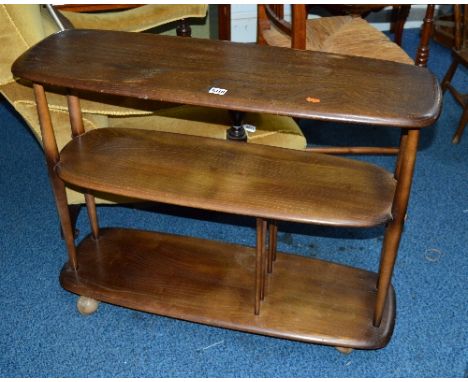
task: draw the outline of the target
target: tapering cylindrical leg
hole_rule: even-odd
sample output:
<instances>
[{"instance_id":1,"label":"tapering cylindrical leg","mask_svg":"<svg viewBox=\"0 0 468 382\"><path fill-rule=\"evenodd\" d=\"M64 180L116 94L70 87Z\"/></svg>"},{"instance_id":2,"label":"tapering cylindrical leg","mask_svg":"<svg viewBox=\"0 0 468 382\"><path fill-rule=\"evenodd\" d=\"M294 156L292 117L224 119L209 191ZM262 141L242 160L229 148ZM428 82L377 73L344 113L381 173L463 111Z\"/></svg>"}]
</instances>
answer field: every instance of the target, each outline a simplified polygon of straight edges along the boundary
<instances>
[{"instance_id":1,"label":"tapering cylindrical leg","mask_svg":"<svg viewBox=\"0 0 468 382\"><path fill-rule=\"evenodd\" d=\"M444 94L448 87L455 73L458 66L458 61L455 59L454 59L451 64L443 79L441 83L441 88Z\"/></svg>"},{"instance_id":2,"label":"tapering cylindrical leg","mask_svg":"<svg viewBox=\"0 0 468 382\"><path fill-rule=\"evenodd\" d=\"M266 279L267 263L267 250L266 243L267 231L268 225L266 220L262 220L262 260L261 281L261 300L264 300L265 296Z\"/></svg>"},{"instance_id":3,"label":"tapering cylindrical leg","mask_svg":"<svg viewBox=\"0 0 468 382\"><path fill-rule=\"evenodd\" d=\"M256 223L256 256L255 279L255 307L254 311L257 316L260 312L260 305L262 298L262 290L264 287L264 273L265 259L264 261L265 253L265 233L266 223L262 218L257 218Z\"/></svg>"},{"instance_id":4,"label":"tapering cylindrical leg","mask_svg":"<svg viewBox=\"0 0 468 382\"><path fill-rule=\"evenodd\" d=\"M464 131L465 127L468 122L468 106L467 104L464 108L462 116L460 120L459 125L452 139L452 143L457 145L460 141Z\"/></svg>"},{"instance_id":5,"label":"tapering cylindrical leg","mask_svg":"<svg viewBox=\"0 0 468 382\"><path fill-rule=\"evenodd\" d=\"M401 169L403 161L406 144L408 131L406 129L402 129L404 130L401 130L399 149L394 172L394 177L397 181L399 178Z\"/></svg>"},{"instance_id":6,"label":"tapering cylindrical leg","mask_svg":"<svg viewBox=\"0 0 468 382\"><path fill-rule=\"evenodd\" d=\"M69 94L67 97L68 106L70 123L72 132L72 136L75 138L85 133L79 97L73 94ZM88 215L92 232L94 238L97 239L99 235L99 229L95 202L94 195L87 192L84 195L87 208Z\"/></svg>"},{"instance_id":7,"label":"tapering cylindrical leg","mask_svg":"<svg viewBox=\"0 0 468 382\"><path fill-rule=\"evenodd\" d=\"M99 228L97 214L94 195L93 195L89 193L85 193L85 197L88 215L92 232L94 239L97 239L99 236Z\"/></svg>"},{"instance_id":8,"label":"tapering cylindrical leg","mask_svg":"<svg viewBox=\"0 0 468 382\"><path fill-rule=\"evenodd\" d=\"M374 319L373 323L377 328L380 324L385 306L385 303L392 276L395 263L398 251L399 244L403 227L403 222L392 222L387 226L383 243L380 266L379 277L377 287L377 295L375 309Z\"/></svg>"},{"instance_id":9,"label":"tapering cylindrical leg","mask_svg":"<svg viewBox=\"0 0 468 382\"><path fill-rule=\"evenodd\" d=\"M268 262L267 269L268 273L272 273L273 261L276 260L277 234L277 223L274 221L270 221L269 224L269 235L268 256Z\"/></svg>"},{"instance_id":10,"label":"tapering cylindrical leg","mask_svg":"<svg viewBox=\"0 0 468 382\"><path fill-rule=\"evenodd\" d=\"M379 276L377 284L377 293L374 314L373 323L376 327L380 326L385 306L385 304L398 251L399 244L404 223L411 187L416 157L417 148L419 140L419 130L408 130L404 148L398 158L401 162L397 185L392 208L393 219L386 227L382 249L380 263Z\"/></svg>"},{"instance_id":11,"label":"tapering cylindrical leg","mask_svg":"<svg viewBox=\"0 0 468 382\"><path fill-rule=\"evenodd\" d=\"M66 194L65 185L55 172L53 167L60 161L59 153L53 129L49 110L46 95L43 86L38 84L33 85L40 123L42 140L47 163L49 178L50 179L61 224L63 235L66 243L69 260L69 264L75 269L77 269L76 247L74 241L74 230L70 216L68 203Z\"/></svg>"}]
</instances>

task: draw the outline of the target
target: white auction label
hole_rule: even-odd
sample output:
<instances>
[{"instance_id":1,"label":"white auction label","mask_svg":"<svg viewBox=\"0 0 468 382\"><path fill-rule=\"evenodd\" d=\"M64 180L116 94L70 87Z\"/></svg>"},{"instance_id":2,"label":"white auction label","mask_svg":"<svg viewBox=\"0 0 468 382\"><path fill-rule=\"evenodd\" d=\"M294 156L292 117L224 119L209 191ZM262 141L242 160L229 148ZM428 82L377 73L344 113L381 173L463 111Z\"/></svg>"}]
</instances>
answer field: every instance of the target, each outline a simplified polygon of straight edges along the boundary
<instances>
[{"instance_id":1,"label":"white auction label","mask_svg":"<svg viewBox=\"0 0 468 382\"><path fill-rule=\"evenodd\" d=\"M212 94L221 95L225 95L228 90L226 89L219 88L215 87L213 87L209 89L209 93Z\"/></svg>"}]
</instances>

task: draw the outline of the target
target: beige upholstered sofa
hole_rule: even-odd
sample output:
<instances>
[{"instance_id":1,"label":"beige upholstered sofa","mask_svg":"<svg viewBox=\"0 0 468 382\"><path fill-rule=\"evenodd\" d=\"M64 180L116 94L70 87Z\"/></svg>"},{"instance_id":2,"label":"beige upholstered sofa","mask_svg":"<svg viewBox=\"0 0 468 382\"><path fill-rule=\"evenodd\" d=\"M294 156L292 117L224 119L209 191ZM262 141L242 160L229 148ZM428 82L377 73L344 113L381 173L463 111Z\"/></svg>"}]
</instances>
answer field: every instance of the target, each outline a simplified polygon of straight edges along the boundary
<instances>
[{"instance_id":1,"label":"beige upholstered sofa","mask_svg":"<svg viewBox=\"0 0 468 382\"><path fill-rule=\"evenodd\" d=\"M151 103L138 105L124 99L93 99L86 97L81 102L85 129L89 130L106 126L119 127L133 127L212 137L222 139L226 139L226 130L230 124L230 117L226 111L196 107ZM20 83L12 77L11 66L17 57L30 47L58 29L46 9L39 5L0 5L0 44L2 53L0 57L0 91L6 99L24 119L40 142L40 130L33 93L29 84ZM208 7L196 5L179 6L152 4L130 11L117 18L103 17L106 15L64 14L78 27L138 31L154 27L180 18L205 16ZM244 122L256 125L256 132L249 135L248 142L284 147L294 149L305 149L306 141L300 129L291 118L269 115L247 114ZM59 148L69 141L71 135L65 96L58 93L47 92L47 96L57 141ZM83 203L83 195L72 190L67 190L69 203L74 204ZM98 202L104 201L98 198Z\"/></svg>"}]
</instances>

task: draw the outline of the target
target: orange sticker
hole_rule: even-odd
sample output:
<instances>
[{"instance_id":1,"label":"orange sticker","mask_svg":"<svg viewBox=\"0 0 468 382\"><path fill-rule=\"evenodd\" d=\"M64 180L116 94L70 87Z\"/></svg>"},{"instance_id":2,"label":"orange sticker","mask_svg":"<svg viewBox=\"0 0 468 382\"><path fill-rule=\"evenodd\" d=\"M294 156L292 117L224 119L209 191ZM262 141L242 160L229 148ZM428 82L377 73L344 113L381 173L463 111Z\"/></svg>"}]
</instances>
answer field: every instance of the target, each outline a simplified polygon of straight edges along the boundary
<instances>
[{"instance_id":1,"label":"orange sticker","mask_svg":"<svg viewBox=\"0 0 468 382\"><path fill-rule=\"evenodd\" d=\"M306 100L307 102L314 103L320 103L320 99L312 97L307 97Z\"/></svg>"}]
</instances>

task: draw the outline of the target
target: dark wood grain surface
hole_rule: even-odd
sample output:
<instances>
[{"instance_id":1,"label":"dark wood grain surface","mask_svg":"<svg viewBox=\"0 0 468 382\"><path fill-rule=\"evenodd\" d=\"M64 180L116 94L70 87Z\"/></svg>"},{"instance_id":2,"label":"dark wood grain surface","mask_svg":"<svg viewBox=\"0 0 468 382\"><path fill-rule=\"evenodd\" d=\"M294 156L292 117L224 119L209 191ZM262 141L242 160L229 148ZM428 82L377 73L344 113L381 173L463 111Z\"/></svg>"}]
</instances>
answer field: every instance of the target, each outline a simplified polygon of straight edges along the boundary
<instances>
[{"instance_id":1,"label":"dark wood grain surface","mask_svg":"<svg viewBox=\"0 0 468 382\"><path fill-rule=\"evenodd\" d=\"M254 314L255 249L242 246L186 237L120 229L103 229L99 241L89 237L78 246L79 267L77 271L66 265L61 274L61 282L64 288L78 294L119 305L154 313L221 327L310 342L355 348L379 348L385 346L392 334L395 314L394 292L392 287L381 326L377 328L372 325L372 315L375 297L376 273L327 262L278 252L272 273L267 276L265 294L259 315Z\"/></svg>"},{"instance_id":2,"label":"dark wood grain surface","mask_svg":"<svg viewBox=\"0 0 468 382\"><path fill-rule=\"evenodd\" d=\"M246 111L260 112L315 119L416 128L432 125L440 111L440 89L435 78L427 69L391 62L315 52L228 42L110 31L68 30L49 37L21 56L15 63L12 70L15 75L38 83L139 98ZM214 87L228 90L224 96L208 93Z\"/></svg>"},{"instance_id":3,"label":"dark wood grain surface","mask_svg":"<svg viewBox=\"0 0 468 382\"><path fill-rule=\"evenodd\" d=\"M392 174L374 165L359 161L307 152L205 138L135 129L113 128L104 128L91 131L75 139L65 146L60 155L61 159L56 168L58 175L66 182L91 189L148 200L236 214L281 220L339 226L368 227L389 221L391 217L391 208L395 187L395 181Z\"/></svg>"}]
</instances>

